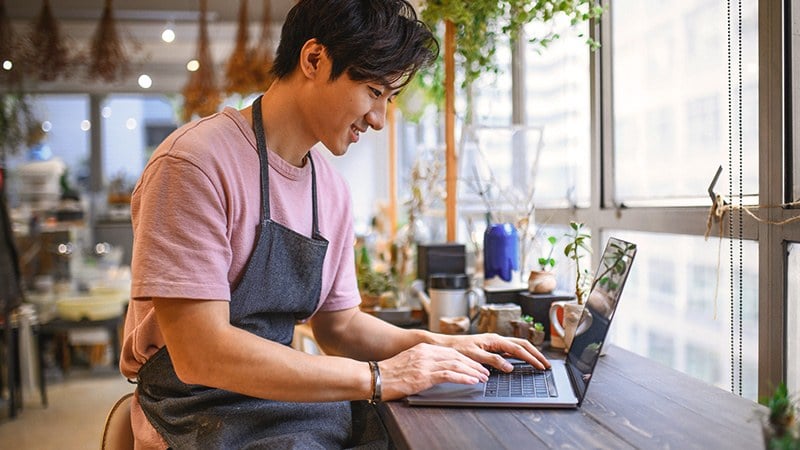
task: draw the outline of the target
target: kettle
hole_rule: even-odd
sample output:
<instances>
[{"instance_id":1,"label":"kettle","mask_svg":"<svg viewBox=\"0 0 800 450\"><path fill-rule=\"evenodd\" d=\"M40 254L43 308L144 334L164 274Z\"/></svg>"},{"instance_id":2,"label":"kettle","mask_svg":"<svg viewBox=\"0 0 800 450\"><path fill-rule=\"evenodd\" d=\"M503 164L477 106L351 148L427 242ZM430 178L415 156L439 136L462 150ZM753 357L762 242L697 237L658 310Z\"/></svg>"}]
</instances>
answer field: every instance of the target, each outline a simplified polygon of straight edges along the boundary
<instances>
[{"instance_id":1,"label":"kettle","mask_svg":"<svg viewBox=\"0 0 800 450\"><path fill-rule=\"evenodd\" d=\"M429 277L429 296L425 293L423 280L415 280L411 286L411 291L417 298L428 316L428 327L430 331L440 332L440 319L446 317L467 317L471 322L480 310L481 305L485 304L485 295L481 289L469 287L469 277L465 274L434 274Z\"/></svg>"}]
</instances>

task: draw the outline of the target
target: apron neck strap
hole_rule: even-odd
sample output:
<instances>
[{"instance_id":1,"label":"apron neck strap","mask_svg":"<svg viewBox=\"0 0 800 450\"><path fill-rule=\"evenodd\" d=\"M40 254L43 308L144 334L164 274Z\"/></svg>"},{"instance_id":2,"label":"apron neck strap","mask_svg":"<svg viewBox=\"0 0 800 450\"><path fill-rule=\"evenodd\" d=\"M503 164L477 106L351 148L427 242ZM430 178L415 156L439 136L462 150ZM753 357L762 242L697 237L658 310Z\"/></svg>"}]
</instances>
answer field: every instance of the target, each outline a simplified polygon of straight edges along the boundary
<instances>
[{"instance_id":1,"label":"apron neck strap","mask_svg":"<svg viewBox=\"0 0 800 450\"><path fill-rule=\"evenodd\" d=\"M268 155L266 143L266 136L264 131L261 104L262 94L253 101L252 108L253 129L256 139L257 147L260 163L261 193L261 215L262 221L266 221L270 219L269 187L269 174ZM317 197L316 176L314 163L310 151L306 155L311 166L312 178L312 229L315 236L320 234L318 224Z\"/></svg>"}]
</instances>

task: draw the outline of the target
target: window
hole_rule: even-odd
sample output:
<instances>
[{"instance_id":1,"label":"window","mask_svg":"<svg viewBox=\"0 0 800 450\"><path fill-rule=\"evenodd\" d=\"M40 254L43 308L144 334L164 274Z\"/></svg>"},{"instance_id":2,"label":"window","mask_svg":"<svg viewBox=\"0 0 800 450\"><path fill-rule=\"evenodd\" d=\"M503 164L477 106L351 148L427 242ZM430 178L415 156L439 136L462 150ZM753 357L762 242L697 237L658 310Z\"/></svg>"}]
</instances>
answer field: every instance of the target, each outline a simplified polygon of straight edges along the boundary
<instances>
[{"instance_id":1,"label":"window","mask_svg":"<svg viewBox=\"0 0 800 450\"><path fill-rule=\"evenodd\" d=\"M155 147L178 127L172 105L166 97L158 96L123 95L109 95L101 106L101 115L103 119L103 168L106 181L115 178L122 178L130 185L137 180Z\"/></svg>"},{"instance_id":2,"label":"window","mask_svg":"<svg viewBox=\"0 0 800 450\"><path fill-rule=\"evenodd\" d=\"M590 85L589 52L585 37L588 33L588 24L583 24L572 29L567 22L555 24L555 30L561 36L542 51L532 44L527 44L525 52L525 111L528 125L542 129L543 145L536 183L537 202L541 206L585 206L589 204L590 118ZM537 36L542 32L532 23L526 30L527 36Z\"/></svg>"},{"instance_id":3,"label":"window","mask_svg":"<svg viewBox=\"0 0 800 450\"><path fill-rule=\"evenodd\" d=\"M726 389L730 389L731 356L731 305L734 312L734 327L738 329L738 295L731 304L728 240L723 241L721 247L717 237L706 241L700 236L610 230L606 233L638 244L638 252L615 319L613 343L665 363L674 368ZM742 314L742 370L743 394L752 400L757 398L758 346L758 283L757 273L758 249L756 241L745 241L743 247L744 252ZM649 343L644 348L632 338L641 331L632 332L627 329L644 329ZM735 353L734 360L738 362L738 335L733 344Z\"/></svg>"},{"instance_id":4,"label":"window","mask_svg":"<svg viewBox=\"0 0 800 450\"><path fill-rule=\"evenodd\" d=\"M648 334L647 347L647 353L649 357L667 366L674 367L675 359L675 347L674 343L675 337L673 334L666 334L651 330Z\"/></svg>"},{"instance_id":5,"label":"window","mask_svg":"<svg viewBox=\"0 0 800 450\"><path fill-rule=\"evenodd\" d=\"M97 125L90 122L89 99L86 95L48 94L35 97L34 115L40 121L45 132L40 144L47 149L38 156L34 156L33 148L24 149L7 163L13 177L16 169L38 157L44 159L56 158L62 160L67 168L67 180L71 187L80 191L88 190L89 174L90 133L91 127ZM12 205L16 204L19 199L12 198L16 194L24 194L20 189L26 189L18 184L16 188L9 189Z\"/></svg>"},{"instance_id":6,"label":"window","mask_svg":"<svg viewBox=\"0 0 800 450\"><path fill-rule=\"evenodd\" d=\"M792 133L793 137L791 155L788 159L792 161L793 172L786 175L792 176L792 181L791 200L800 200L800 121L796 119L800 117L800 89L797 88L800 84L800 49L800 7L790 4L788 13L792 18L791 22L795 28L789 31L789 38L792 55L791 59L789 63L791 72L793 88L790 95L792 108L790 112L793 118Z\"/></svg>"},{"instance_id":7,"label":"window","mask_svg":"<svg viewBox=\"0 0 800 450\"><path fill-rule=\"evenodd\" d=\"M723 374L728 369L720 364L719 358L717 358L714 350L694 343L687 343L685 354L686 361L685 365L687 373L699 379L706 380L718 385L723 382Z\"/></svg>"},{"instance_id":8,"label":"window","mask_svg":"<svg viewBox=\"0 0 800 450\"><path fill-rule=\"evenodd\" d=\"M714 297L715 285L708 282L716 279L716 272L713 267L697 264L689 264L687 268L688 286L686 312L687 317L706 317L713 313L713 305L707 300Z\"/></svg>"},{"instance_id":9,"label":"window","mask_svg":"<svg viewBox=\"0 0 800 450\"><path fill-rule=\"evenodd\" d=\"M796 243L788 244L787 269L787 318L786 322L788 327L787 332L787 353L789 356L787 363L787 382L790 392L800 392L800 244Z\"/></svg>"},{"instance_id":10,"label":"window","mask_svg":"<svg viewBox=\"0 0 800 450\"><path fill-rule=\"evenodd\" d=\"M617 178L614 190L617 203L628 205L680 204L689 205L707 202L706 189L718 166L728 161L728 109L726 45L727 41L726 12L724 3L704 0L678 2L665 9L662 3L630 0L615 0L610 8L612 22L614 165ZM758 154L758 124L756 0L743 0L743 106L744 194L757 194ZM726 173L718 186L727 186Z\"/></svg>"}]
</instances>

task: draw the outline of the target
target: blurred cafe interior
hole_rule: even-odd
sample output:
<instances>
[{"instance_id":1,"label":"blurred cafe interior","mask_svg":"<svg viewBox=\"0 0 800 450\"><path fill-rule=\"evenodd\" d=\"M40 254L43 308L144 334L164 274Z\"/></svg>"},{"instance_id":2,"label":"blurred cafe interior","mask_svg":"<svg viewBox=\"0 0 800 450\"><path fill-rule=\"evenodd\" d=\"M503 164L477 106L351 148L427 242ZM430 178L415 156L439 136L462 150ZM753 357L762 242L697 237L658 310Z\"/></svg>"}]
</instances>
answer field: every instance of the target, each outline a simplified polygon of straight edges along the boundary
<instances>
[{"instance_id":1,"label":"blurred cafe interior","mask_svg":"<svg viewBox=\"0 0 800 450\"><path fill-rule=\"evenodd\" d=\"M479 16L483 2L412 2L440 39L440 63L418 75L389 108L385 129L366 133L341 158L323 152L349 183L356 236L354 248L362 309L399 326L462 333L476 329L483 314L529 321L520 337L544 329L544 345L554 341L552 302L576 300L576 288L590 281L607 239L614 236L637 244L638 250L607 344L754 403L770 396L781 382L796 395L800 390L800 165L800 63L800 6L789 0L579 1L573 13L534 14L511 33L507 4L543 2L495 2L500 15L486 18L488 38L469 33L441 7L426 14L428 3L455 5ZM78 381L114 383L114 397L98 399L92 433L101 433L105 415L120 393L134 390L118 372L120 332L130 295L132 243L130 195L156 146L181 125L229 106L242 109L269 86L268 73L283 21L295 0L0 0L0 189L4 227L0 297L3 329L0 386L0 447L5 447L14 424L56 405L46 393ZM432 308L442 290L477 291L481 300L457 316ZM320 352L309 329L297 325L294 347L303 352ZM509 277L495 269L497 251L508 262ZM540 291L533 272L551 276ZM480 331L504 331L497 323Z\"/></svg>"}]
</instances>

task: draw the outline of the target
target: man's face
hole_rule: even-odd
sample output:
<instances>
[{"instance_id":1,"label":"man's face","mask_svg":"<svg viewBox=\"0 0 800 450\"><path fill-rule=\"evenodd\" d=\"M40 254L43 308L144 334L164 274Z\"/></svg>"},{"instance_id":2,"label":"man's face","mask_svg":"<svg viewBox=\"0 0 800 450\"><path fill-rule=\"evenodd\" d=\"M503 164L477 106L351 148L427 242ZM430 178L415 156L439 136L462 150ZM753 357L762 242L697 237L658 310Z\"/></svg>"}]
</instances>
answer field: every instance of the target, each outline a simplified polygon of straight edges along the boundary
<instances>
[{"instance_id":1,"label":"man's face","mask_svg":"<svg viewBox=\"0 0 800 450\"><path fill-rule=\"evenodd\" d=\"M376 130L382 129L385 122L388 103L397 95L399 88L378 82L367 82L353 81L346 72L332 82L324 75L318 79L315 93L316 107L311 111L309 123L316 137L320 141L335 155L344 155L351 144L359 141L361 133L366 132L370 127ZM330 74L328 64L326 76Z\"/></svg>"}]
</instances>

